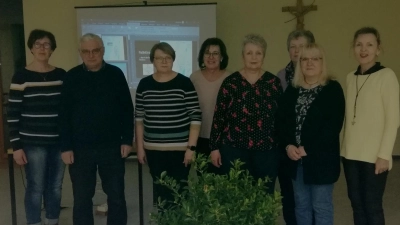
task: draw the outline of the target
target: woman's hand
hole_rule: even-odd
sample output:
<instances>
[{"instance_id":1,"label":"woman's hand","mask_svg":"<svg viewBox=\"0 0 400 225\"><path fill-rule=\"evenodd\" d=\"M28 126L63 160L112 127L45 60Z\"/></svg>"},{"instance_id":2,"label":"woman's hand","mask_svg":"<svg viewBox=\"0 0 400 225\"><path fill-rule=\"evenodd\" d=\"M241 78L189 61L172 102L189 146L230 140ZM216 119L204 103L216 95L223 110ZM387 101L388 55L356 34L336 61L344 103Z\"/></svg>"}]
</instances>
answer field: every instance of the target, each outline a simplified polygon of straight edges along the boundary
<instances>
[{"instance_id":1,"label":"woman's hand","mask_svg":"<svg viewBox=\"0 0 400 225\"><path fill-rule=\"evenodd\" d=\"M377 175L387 171L389 168L389 161L381 158L379 158L376 160L375 167L375 174Z\"/></svg>"},{"instance_id":2,"label":"woman's hand","mask_svg":"<svg viewBox=\"0 0 400 225\"><path fill-rule=\"evenodd\" d=\"M73 164L74 162L74 152L71 150L69 150L61 153L61 157L64 163L64 164L69 165Z\"/></svg>"},{"instance_id":3,"label":"woman's hand","mask_svg":"<svg viewBox=\"0 0 400 225\"><path fill-rule=\"evenodd\" d=\"M144 164L147 162L146 157L146 156L145 152L143 148L138 148L137 153L137 158L139 162L139 163Z\"/></svg>"},{"instance_id":4,"label":"woman's hand","mask_svg":"<svg viewBox=\"0 0 400 225\"><path fill-rule=\"evenodd\" d=\"M212 163L215 167L220 168L221 164L222 165L220 152L218 149L216 150L211 151L211 159Z\"/></svg>"},{"instance_id":5,"label":"woman's hand","mask_svg":"<svg viewBox=\"0 0 400 225\"><path fill-rule=\"evenodd\" d=\"M13 152L13 157L16 163L21 166L26 164L27 163L27 159L25 154L23 150L24 149L18 149Z\"/></svg>"},{"instance_id":6,"label":"woman's hand","mask_svg":"<svg viewBox=\"0 0 400 225\"><path fill-rule=\"evenodd\" d=\"M185 166L186 168L193 160L194 155L194 151L190 150L191 149L187 149L185 153L183 164L184 162Z\"/></svg>"},{"instance_id":7,"label":"woman's hand","mask_svg":"<svg viewBox=\"0 0 400 225\"><path fill-rule=\"evenodd\" d=\"M299 153L301 157L306 156L307 156L307 153L305 151L304 146L300 146L299 148L298 146L298 149L300 153Z\"/></svg>"},{"instance_id":8,"label":"woman's hand","mask_svg":"<svg viewBox=\"0 0 400 225\"><path fill-rule=\"evenodd\" d=\"M288 145L287 150L286 148L287 154L288 156L291 160L296 161L300 159L301 159L300 151L296 146L292 145Z\"/></svg>"}]
</instances>

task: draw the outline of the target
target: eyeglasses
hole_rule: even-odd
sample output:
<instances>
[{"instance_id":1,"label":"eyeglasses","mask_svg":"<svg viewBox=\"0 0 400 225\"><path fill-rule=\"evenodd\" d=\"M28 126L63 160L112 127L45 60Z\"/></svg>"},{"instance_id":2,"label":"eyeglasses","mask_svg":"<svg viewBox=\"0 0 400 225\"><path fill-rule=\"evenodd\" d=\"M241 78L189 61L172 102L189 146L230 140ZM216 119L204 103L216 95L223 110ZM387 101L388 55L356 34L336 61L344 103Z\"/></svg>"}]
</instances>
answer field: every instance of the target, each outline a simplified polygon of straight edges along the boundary
<instances>
[{"instance_id":1,"label":"eyeglasses","mask_svg":"<svg viewBox=\"0 0 400 225\"><path fill-rule=\"evenodd\" d=\"M169 63L173 61L172 57L168 56L164 57L154 57L154 59L156 62L160 62L160 63L165 61L165 62Z\"/></svg>"},{"instance_id":2,"label":"eyeglasses","mask_svg":"<svg viewBox=\"0 0 400 225\"><path fill-rule=\"evenodd\" d=\"M85 56L89 56L91 54L96 56L100 54L102 49L102 47L94 49L91 50L83 49L80 50L80 52L81 54Z\"/></svg>"},{"instance_id":3,"label":"eyeglasses","mask_svg":"<svg viewBox=\"0 0 400 225\"><path fill-rule=\"evenodd\" d=\"M34 45L35 48L38 49L42 48L42 47L46 49L50 49L51 48L51 44L47 42L43 43L44 44L37 42L35 42Z\"/></svg>"},{"instance_id":4,"label":"eyeglasses","mask_svg":"<svg viewBox=\"0 0 400 225\"><path fill-rule=\"evenodd\" d=\"M203 54L207 57L211 57L211 56L215 58L219 56L221 54L218 52L206 52Z\"/></svg>"},{"instance_id":5,"label":"eyeglasses","mask_svg":"<svg viewBox=\"0 0 400 225\"><path fill-rule=\"evenodd\" d=\"M317 62L323 59L321 58L323 57L313 57L311 58L303 57L299 59L301 60L299 61L304 62L308 62L310 60L313 62Z\"/></svg>"}]
</instances>

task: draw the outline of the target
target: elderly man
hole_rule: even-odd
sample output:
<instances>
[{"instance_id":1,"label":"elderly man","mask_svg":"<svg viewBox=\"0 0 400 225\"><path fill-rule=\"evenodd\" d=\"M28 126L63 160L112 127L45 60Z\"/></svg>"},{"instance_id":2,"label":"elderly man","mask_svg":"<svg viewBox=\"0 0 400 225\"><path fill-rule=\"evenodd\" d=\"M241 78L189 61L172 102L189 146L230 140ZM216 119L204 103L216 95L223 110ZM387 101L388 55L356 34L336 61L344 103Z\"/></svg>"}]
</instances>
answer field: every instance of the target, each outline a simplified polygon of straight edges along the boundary
<instances>
[{"instance_id":1,"label":"elderly man","mask_svg":"<svg viewBox=\"0 0 400 225\"><path fill-rule=\"evenodd\" d=\"M125 225L127 221L127 212L124 191L124 179L125 169L124 160L132 149L133 135L133 105L129 89L123 73L120 69L112 65L105 63L103 59L104 51L103 41L98 35L88 33L81 37L79 50L83 63L71 69L67 74L64 82L61 99L62 110L60 114L61 126L62 158L65 164L69 164L69 171L72 182L74 199L73 218L73 225L93 225L93 206L92 199L95 193L96 179L96 173L98 169L104 191L108 197L108 225Z\"/></svg>"}]
</instances>

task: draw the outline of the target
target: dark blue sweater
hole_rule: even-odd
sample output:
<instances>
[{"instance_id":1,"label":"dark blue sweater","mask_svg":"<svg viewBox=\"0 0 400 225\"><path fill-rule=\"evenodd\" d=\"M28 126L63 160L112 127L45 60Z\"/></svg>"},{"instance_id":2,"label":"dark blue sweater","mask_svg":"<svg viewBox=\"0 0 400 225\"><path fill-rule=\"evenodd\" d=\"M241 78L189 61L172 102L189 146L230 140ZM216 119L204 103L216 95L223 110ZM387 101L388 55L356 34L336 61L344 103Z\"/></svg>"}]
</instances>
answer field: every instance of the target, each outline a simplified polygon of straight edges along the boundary
<instances>
[{"instance_id":1,"label":"dark blue sweater","mask_svg":"<svg viewBox=\"0 0 400 225\"><path fill-rule=\"evenodd\" d=\"M60 94L61 90L62 80L66 73L63 69L55 68L54 70L42 73L31 71L26 69L16 72L12 79L9 96L9 105L7 111L7 119L9 127L11 144L14 150L23 149L25 145L44 146L55 145L59 143L58 121Z\"/></svg>"},{"instance_id":2,"label":"dark blue sweater","mask_svg":"<svg viewBox=\"0 0 400 225\"><path fill-rule=\"evenodd\" d=\"M94 72L89 71L82 65L77 66L68 71L64 83L62 90L60 120L62 151L66 151L70 150L77 151L88 149L114 147L123 144L132 145L133 139L133 105L128 85L123 73L119 68L104 62L104 66L98 71Z\"/></svg>"}]
</instances>

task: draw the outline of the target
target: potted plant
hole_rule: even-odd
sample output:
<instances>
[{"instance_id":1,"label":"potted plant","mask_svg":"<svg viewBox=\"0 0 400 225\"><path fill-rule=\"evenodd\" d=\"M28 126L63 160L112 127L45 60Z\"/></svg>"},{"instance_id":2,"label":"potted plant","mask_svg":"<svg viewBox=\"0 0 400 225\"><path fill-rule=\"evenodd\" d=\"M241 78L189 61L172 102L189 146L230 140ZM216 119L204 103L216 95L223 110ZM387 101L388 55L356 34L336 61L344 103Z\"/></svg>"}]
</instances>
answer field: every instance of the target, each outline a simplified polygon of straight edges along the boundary
<instances>
[{"instance_id":1,"label":"potted plant","mask_svg":"<svg viewBox=\"0 0 400 225\"><path fill-rule=\"evenodd\" d=\"M163 172L157 182L162 185L166 186L174 192L175 200L173 204L168 208L164 207L166 202L158 198L158 203L159 209L158 213L151 214L151 222L160 225L247 225L274 225L281 211L281 198L279 193L267 194L265 190L268 179L255 181L248 171L241 170L241 166L245 163L238 161L233 162L233 166L228 175L222 175L210 174L205 171L208 163L205 157L200 155L193 163L194 168L200 173L200 176L190 176L188 180L188 186L181 191L179 182L167 176L166 172Z\"/></svg>"}]
</instances>

